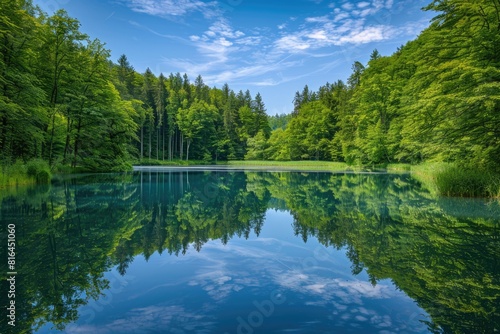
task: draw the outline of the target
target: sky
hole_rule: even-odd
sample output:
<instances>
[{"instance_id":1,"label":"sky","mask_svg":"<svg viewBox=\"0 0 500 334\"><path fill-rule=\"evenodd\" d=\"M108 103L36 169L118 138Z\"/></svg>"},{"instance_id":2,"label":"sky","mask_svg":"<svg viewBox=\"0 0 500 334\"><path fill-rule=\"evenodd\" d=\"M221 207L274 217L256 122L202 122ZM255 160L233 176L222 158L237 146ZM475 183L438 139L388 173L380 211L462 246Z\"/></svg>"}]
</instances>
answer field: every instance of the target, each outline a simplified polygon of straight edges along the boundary
<instances>
[{"instance_id":1,"label":"sky","mask_svg":"<svg viewBox=\"0 0 500 334\"><path fill-rule=\"evenodd\" d=\"M50 14L59 9L64 9L81 23L81 31L104 42L111 51L112 60L116 62L120 55L125 54L136 71L143 73L148 67L156 74L187 73L192 82L200 74L207 85L221 88L225 82L235 91L249 89L253 96L260 92L266 105L268 114L289 113L293 110L293 98L296 91L301 91L306 84L313 90L317 90L321 85L347 79L351 72L351 66L356 61L366 64L372 51L376 49L384 56L390 55L409 40L415 39L422 30L426 28L435 13L422 11L430 0L216 0L33 0L45 11Z\"/></svg>"}]
</instances>

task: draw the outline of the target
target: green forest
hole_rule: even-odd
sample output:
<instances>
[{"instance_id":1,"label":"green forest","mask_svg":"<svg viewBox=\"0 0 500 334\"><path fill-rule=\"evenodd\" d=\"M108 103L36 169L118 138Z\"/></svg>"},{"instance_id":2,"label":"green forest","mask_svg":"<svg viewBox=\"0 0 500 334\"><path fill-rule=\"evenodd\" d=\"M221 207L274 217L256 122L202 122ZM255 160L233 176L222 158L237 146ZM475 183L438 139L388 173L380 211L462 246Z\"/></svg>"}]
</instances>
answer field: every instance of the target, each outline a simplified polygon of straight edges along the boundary
<instances>
[{"instance_id":1,"label":"green forest","mask_svg":"<svg viewBox=\"0 0 500 334\"><path fill-rule=\"evenodd\" d=\"M391 163L420 163L432 161L456 163L463 169L489 177L487 182L499 183L500 165L500 2L496 0L479 0L475 1L433 0L424 10L436 12L436 16L418 38L402 46L391 56L383 56L375 49L365 65L357 61L352 64L352 73L346 82L334 79L314 92L307 85L293 96L294 110L290 115L267 116L264 100L258 92L254 97L248 90L235 92L226 84L221 88L207 86L200 75L193 81L179 73L155 75L150 69L139 74L124 54L114 63L104 43L81 32L79 22L61 9L50 16L27 0L1 0L0 22L0 162L2 169L0 184L8 184L18 171L41 181L49 180L51 172L78 171L120 171L130 169L132 164L155 164L172 161L183 162L193 160L206 163L233 160L320 160L344 162L350 165L385 165ZM498 195L500 184L488 194Z\"/></svg>"}]
</instances>

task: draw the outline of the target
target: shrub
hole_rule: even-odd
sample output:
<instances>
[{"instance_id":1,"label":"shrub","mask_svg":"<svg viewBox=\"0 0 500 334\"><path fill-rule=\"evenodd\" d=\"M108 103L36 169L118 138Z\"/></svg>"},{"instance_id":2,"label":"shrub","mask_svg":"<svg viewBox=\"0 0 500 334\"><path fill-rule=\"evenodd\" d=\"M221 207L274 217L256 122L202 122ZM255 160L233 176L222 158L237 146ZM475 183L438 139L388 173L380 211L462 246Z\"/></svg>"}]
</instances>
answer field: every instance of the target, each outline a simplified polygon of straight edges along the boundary
<instances>
[{"instance_id":1,"label":"shrub","mask_svg":"<svg viewBox=\"0 0 500 334\"><path fill-rule=\"evenodd\" d=\"M37 183L49 183L51 178L51 173L49 163L41 159L35 159L29 161L26 165L26 175L36 180Z\"/></svg>"}]
</instances>

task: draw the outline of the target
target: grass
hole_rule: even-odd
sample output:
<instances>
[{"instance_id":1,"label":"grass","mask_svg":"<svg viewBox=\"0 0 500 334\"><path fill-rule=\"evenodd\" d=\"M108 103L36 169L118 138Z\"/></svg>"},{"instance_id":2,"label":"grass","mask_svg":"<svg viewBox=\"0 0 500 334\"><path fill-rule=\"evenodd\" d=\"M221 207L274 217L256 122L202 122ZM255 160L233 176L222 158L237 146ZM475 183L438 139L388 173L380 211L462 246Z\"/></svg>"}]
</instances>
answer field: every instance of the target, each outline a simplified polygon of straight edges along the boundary
<instances>
[{"instance_id":1,"label":"grass","mask_svg":"<svg viewBox=\"0 0 500 334\"><path fill-rule=\"evenodd\" d=\"M166 160L147 159L143 159L141 160L135 161L134 160L133 165L138 166L182 166L205 165L210 165L214 163L210 162L199 160L191 160L187 161L183 160L170 160L172 161Z\"/></svg>"},{"instance_id":2,"label":"grass","mask_svg":"<svg viewBox=\"0 0 500 334\"><path fill-rule=\"evenodd\" d=\"M432 195L438 196L440 195L440 191L437 186L436 179L436 175L440 173L450 166L448 163L436 162L433 163L425 163L411 166L411 172L413 177L419 181L430 191Z\"/></svg>"},{"instance_id":3,"label":"grass","mask_svg":"<svg viewBox=\"0 0 500 334\"><path fill-rule=\"evenodd\" d=\"M426 163L412 167L413 176L424 184L433 194L442 196L455 197L475 197L500 198L500 175L489 171L476 168L473 166L459 166L455 164L439 162L440 163Z\"/></svg>"},{"instance_id":4,"label":"grass","mask_svg":"<svg viewBox=\"0 0 500 334\"><path fill-rule=\"evenodd\" d=\"M391 164L383 166L351 166L341 162L317 161L239 161L232 161L218 162L217 165L225 165L233 167L268 168L280 168L289 170L328 171L370 171L385 170L391 172L404 172L411 171L413 177L419 180L434 195L458 197L479 197L500 198L500 174L481 170L472 166L460 166L448 163L438 162L431 162L413 166L406 164ZM12 187L12 186L49 183L51 178L51 173L48 163L40 159L36 159L24 163L19 161L12 165L0 167L0 188ZM214 165L210 162L197 160L186 161L182 160L169 161L144 159L133 164L143 166L177 166ZM58 172L69 173L80 172L76 169L69 169L65 171L58 169Z\"/></svg>"},{"instance_id":5,"label":"grass","mask_svg":"<svg viewBox=\"0 0 500 334\"><path fill-rule=\"evenodd\" d=\"M10 187L14 186L36 184L46 184L50 182L51 178L51 173L49 165L46 161L39 159L29 160L27 163L19 161L11 165L2 166L0 170L0 188Z\"/></svg>"},{"instance_id":6,"label":"grass","mask_svg":"<svg viewBox=\"0 0 500 334\"><path fill-rule=\"evenodd\" d=\"M370 166L355 166L349 165L343 162L319 161L314 160L300 161L275 161L253 160L236 160L212 162L201 160L192 160L188 161L182 160L174 160L170 161L166 160L147 159L143 159L132 164L136 166L183 166L206 165L213 165L237 167L246 168L244 167L269 168L283 168L289 170L303 170L326 171L372 171L385 170L395 172L410 171L410 164L404 164L374 165Z\"/></svg>"},{"instance_id":7,"label":"grass","mask_svg":"<svg viewBox=\"0 0 500 334\"><path fill-rule=\"evenodd\" d=\"M289 169L292 170L307 170L330 171L339 171L352 170L353 168L344 163L338 162L316 161L261 161L247 160L243 161L239 160L234 160L236 161L219 162L218 165L226 165L234 167L261 167L276 168L276 167Z\"/></svg>"},{"instance_id":8,"label":"grass","mask_svg":"<svg viewBox=\"0 0 500 334\"><path fill-rule=\"evenodd\" d=\"M378 171L403 172L410 171L410 165L406 164L373 165L371 166L355 166L349 165L343 162L319 161L312 160L310 161L276 161L238 160L233 161L221 162L218 165L225 165L237 167L266 167L271 168L276 167L285 168L291 170L303 170L326 171Z\"/></svg>"},{"instance_id":9,"label":"grass","mask_svg":"<svg viewBox=\"0 0 500 334\"><path fill-rule=\"evenodd\" d=\"M500 198L500 175L490 172L471 167L460 167L454 165L436 174L436 185L441 195L457 197L479 197Z\"/></svg>"},{"instance_id":10,"label":"grass","mask_svg":"<svg viewBox=\"0 0 500 334\"><path fill-rule=\"evenodd\" d=\"M370 171L385 170L389 172L411 172L413 177L417 179L434 195L454 197L477 197L500 198L500 175L472 167L458 166L449 163L439 162L430 162L419 165L401 164L391 164L380 166L350 166L344 163L338 162L316 161L229 161L219 164L237 167L265 167L270 168L277 167L292 170L342 171L350 170L353 171Z\"/></svg>"}]
</instances>

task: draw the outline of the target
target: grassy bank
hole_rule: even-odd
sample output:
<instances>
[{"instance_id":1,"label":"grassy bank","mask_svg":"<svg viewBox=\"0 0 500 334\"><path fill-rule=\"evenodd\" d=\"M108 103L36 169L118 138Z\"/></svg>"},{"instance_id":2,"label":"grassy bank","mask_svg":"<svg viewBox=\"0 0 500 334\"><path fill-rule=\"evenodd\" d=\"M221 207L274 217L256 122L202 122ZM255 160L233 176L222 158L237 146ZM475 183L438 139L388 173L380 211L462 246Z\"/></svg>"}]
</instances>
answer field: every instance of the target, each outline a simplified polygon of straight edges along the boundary
<instances>
[{"instance_id":1,"label":"grassy bank","mask_svg":"<svg viewBox=\"0 0 500 334\"><path fill-rule=\"evenodd\" d=\"M52 176L50 168L46 161L39 159L35 159L26 163L19 161L11 165L1 166L0 173L0 188L23 185L38 184L44 184L49 183Z\"/></svg>"},{"instance_id":2,"label":"grassy bank","mask_svg":"<svg viewBox=\"0 0 500 334\"><path fill-rule=\"evenodd\" d=\"M500 174L478 168L468 165L460 166L456 164L444 163L428 163L412 167L413 175L427 186L433 193L443 196L458 197L477 197L500 198Z\"/></svg>"},{"instance_id":3,"label":"grassy bank","mask_svg":"<svg viewBox=\"0 0 500 334\"><path fill-rule=\"evenodd\" d=\"M447 163L426 163L412 167L412 172L415 178L422 182L433 194L442 196L457 197L473 197L500 198L500 174L470 166L459 166L455 164Z\"/></svg>"},{"instance_id":4,"label":"grassy bank","mask_svg":"<svg viewBox=\"0 0 500 334\"><path fill-rule=\"evenodd\" d=\"M256 167L283 168L291 170L307 170L330 171L339 171L352 170L353 168L344 163L338 162L316 161L256 161L250 160L246 161L240 160L235 161L219 162L218 165L226 165L234 167Z\"/></svg>"},{"instance_id":5,"label":"grassy bank","mask_svg":"<svg viewBox=\"0 0 500 334\"><path fill-rule=\"evenodd\" d=\"M351 166L341 162L317 161L240 161L234 161L218 162L217 165L226 165L231 167L297 170L340 172L341 171L368 171L411 172L413 176L421 182L435 195L457 197L477 197L500 198L500 174L478 169L473 166L460 166L448 163L426 163L418 165L400 164L391 164L383 166ZM35 159L26 163L20 162L7 166L2 166L0 170L0 188L24 185L49 183L52 176L50 168L47 162L40 159ZM214 164L206 161L193 160L189 161L181 160L168 161L143 159L144 160L134 162L134 165L143 166L179 166L212 165ZM65 174L82 172L82 170L67 167L66 169L60 166L55 172Z\"/></svg>"},{"instance_id":6,"label":"grassy bank","mask_svg":"<svg viewBox=\"0 0 500 334\"><path fill-rule=\"evenodd\" d=\"M426 163L418 165L400 164L391 164L383 166L350 166L344 163L338 162L316 161L228 161L220 164L238 167L263 167L275 168L279 167L291 170L343 171L349 170L354 171L374 171L385 170L389 172L411 172L414 177L424 184L434 195L456 197L477 197L500 198L500 175L495 173L475 168L472 166L458 166L453 164L440 162L434 163Z\"/></svg>"},{"instance_id":7,"label":"grassy bank","mask_svg":"<svg viewBox=\"0 0 500 334\"><path fill-rule=\"evenodd\" d=\"M380 171L403 172L410 171L411 166L407 164L371 165L373 166L357 166L349 165L343 162L317 161L250 161L252 160L246 161L239 160L235 161L220 162L219 165L226 165L236 167L258 167L283 168L291 170L303 170L326 171Z\"/></svg>"},{"instance_id":8,"label":"grassy bank","mask_svg":"<svg viewBox=\"0 0 500 334\"><path fill-rule=\"evenodd\" d=\"M191 160L187 161L183 160L170 160L172 161L167 160L145 159L141 159L143 160L134 161L133 164L135 166L183 166L206 165L214 165L212 164L214 163L205 161L199 160Z\"/></svg>"}]
</instances>

